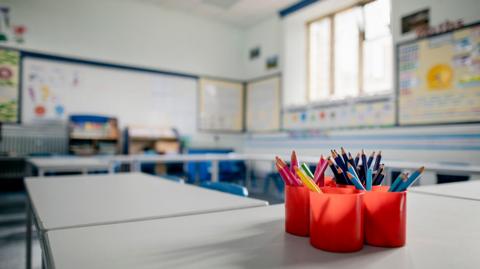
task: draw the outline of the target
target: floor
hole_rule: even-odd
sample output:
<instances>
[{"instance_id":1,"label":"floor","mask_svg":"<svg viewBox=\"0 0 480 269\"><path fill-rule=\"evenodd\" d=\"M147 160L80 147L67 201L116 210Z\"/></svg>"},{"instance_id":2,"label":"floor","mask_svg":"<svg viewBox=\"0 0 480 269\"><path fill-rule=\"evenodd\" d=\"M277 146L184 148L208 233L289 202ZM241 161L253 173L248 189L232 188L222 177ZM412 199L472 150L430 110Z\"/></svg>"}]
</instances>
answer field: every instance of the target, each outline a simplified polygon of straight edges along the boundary
<instances>
[{"instance_id":1,"label":"floor","mask_svg":"<svg viewBox=\"0 0 480 269\"><path fill-rule=\"evenodd\" d=\"M25 268L25 237L26 227L25 198L25 192L10 192L8 193L0 193L0 268L5 269L16 269ZM41 268L41 253L39 244L37 239L34 237L33 246L33 253L32 268Z\"/></svg>"},{"instance_id":2,"label":"floor","mask_svg":"<svg viewBox=\"0 0 480 269\"><path fill-rule=\"evenodd\" d=\"M21 191L15 191L13 192L4 192L0 193L0 269L21 269L25 268L25 235L26 229L25 196L25 192ZM270 182L266 185L263 180L257 180L249 189L249 197L270 201L268 202L271 204L283 203L283 193L277 189L276 185ZM41 268L41 252L38 240L34 237L33 244L33 253L32 264L34 269Z\"/></svg>"}]
</instances>

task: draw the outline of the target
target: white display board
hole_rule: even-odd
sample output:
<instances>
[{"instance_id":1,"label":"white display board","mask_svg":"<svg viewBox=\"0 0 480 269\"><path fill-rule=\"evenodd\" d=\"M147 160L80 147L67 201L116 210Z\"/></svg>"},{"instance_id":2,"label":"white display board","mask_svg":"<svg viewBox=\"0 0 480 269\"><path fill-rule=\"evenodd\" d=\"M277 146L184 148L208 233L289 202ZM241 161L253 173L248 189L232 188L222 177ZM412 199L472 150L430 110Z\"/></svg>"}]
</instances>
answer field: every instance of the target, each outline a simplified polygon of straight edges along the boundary
<instances>
[{"instance_id":1,"label":"white display board","mask_svg":"<svg viewBox=\"0 0 480 269\"><path fill-rule=\"evenodd\" d=\"M72 114L98 114L117 117L121 126L136 125L171 127L177 128L181 134L191 134L196 132L197 94L197 79L193 78L119 68L108 67L82 63L25 56L23 60L22 93L22 123L29 123L52 121L64 121Z\"/></svg>"},{"instance_id":2,"label":"white display board","mask_svg":"<svg viewBox=\"0 0 480 269\"><path fill-rule=\"evenodd\" d=\"M247 108L246 123L247 131L259 132L276 131L280 130L280 79L279 75L274 77L253 82L247 83Z\"/></svg>"},{"instance_id":3,"label":"white display board","mask_svg":"<svg viewBox=\"0 0 480 269\"><path fill-rule=\"evenodd\" d=\"M243 84L233 82L201 78L200 83L200 98L199 102L200 108L200 129L207 131L228 131L239 132L243 130L244 99Z\"/></svg>"}]
</instances>

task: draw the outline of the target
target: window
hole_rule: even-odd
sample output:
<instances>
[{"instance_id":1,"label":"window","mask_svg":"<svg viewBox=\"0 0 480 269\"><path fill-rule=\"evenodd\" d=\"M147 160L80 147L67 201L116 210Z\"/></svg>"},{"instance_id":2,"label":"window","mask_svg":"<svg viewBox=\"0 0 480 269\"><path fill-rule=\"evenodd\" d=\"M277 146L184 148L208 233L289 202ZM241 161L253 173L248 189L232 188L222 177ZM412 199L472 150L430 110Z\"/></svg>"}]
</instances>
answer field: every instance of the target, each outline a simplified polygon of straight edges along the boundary
<instances>
[{"instance_id":1,"label":"window","mask_svg":"<svg viewBox=\"0 0 480 269\"><path fill-rule=\"evenodd\" d=\"M393 58L392 39L390 27L390 5L389 0L376 0L361 6L357 6L322 18L308 24L309 50L308 69L309 101L321 101L376 94L391 91L393 87Z\"/></svg>"}]
</instances>

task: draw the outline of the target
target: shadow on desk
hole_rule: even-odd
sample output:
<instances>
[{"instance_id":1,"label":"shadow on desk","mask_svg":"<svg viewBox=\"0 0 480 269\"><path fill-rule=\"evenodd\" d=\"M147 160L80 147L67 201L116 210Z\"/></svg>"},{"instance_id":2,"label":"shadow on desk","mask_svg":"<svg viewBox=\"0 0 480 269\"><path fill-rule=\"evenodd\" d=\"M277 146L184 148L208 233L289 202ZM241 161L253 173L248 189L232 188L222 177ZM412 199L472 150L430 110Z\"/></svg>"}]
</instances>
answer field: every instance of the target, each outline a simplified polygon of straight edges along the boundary
<instances>
[{"instance_id":1,"label":"shadow on desk","mask_svg":"<svg viewBox=\"0 0 480 269\"><path fill-rule=\"evenodd\" d=\"M198 238L192 239L192 246L179 249L172 245L172 250L164 251L160 253L152 251L147 258L154 262L158 261L164 268L277 268L359 268L370 267L378 262L378 266L389 266L385 268L407 268L412 265L409 261L408 249L404 247L392 249L365 246L363 250L355 253L334 253L322 251L311 246L308 238L291 235L284 232L284 220L280 219L241 229L229 235L225 239L221 238L222 231L219 231L219 238L212 238L213 234L199 234ZM202 242L215 241L215 243L195 243ZM391 264L387 261L395 261L395 264Z\"/></svg>"}]
</instances>

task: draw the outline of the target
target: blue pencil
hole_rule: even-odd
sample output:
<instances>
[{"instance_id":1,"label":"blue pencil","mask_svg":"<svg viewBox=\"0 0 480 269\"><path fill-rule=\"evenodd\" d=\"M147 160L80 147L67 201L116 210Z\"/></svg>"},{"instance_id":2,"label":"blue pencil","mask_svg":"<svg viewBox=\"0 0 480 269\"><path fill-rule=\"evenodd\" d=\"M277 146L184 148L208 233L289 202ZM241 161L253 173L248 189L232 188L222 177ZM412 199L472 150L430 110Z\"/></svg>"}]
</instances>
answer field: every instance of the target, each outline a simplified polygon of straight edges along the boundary
<instances>
[{"instance_id":1,"label":"blue pencil","mask_svg":"<svg viewBox=\"0 0 480 269\"><path fill-rule=\"evenodd\" d=\"M355 186L358 190L365 190L365 189L358 178L354 176L351 172L347 172L347 175L350 180Z\"/></svg>"},{"instance_id":2,"label":"blue pencil","mask_svg":"<svg viewBox=\"0 0 480 269\"><path fill-rule=\"evenodd\" d=\"M406 175L403 173L399 174L398 176L393 182L390 187L388 191L390 192L394 192L397 187L400 186L401 183L406 179Z\"/></svg>"},{"instance_id":3,"label":"blue pencil","mask_svg":"<svg viewBox=\"0 0 480 269\"><path fill-rule=\"evenodd\" d=\"M363 170L361 174L362 174L362 178L358 178L362 180L366 179L364 177L366 176L368 167L366 155L364 150L362 149L361 153L362 165Z\"/></svg>"},{"instance_id":4,"label":"blue pencil","mask_svg":"<svg viewBox=\"0 0 480 269\"><path fill-rule=\"evenodd\" d=\"M367 163L367 168L371 168L370 167L373 161L375 155L375 151L373 151L371 155L369 157Z\"/></svg>"},{"instance_id":5,"label":"blue pencil","mask_svg":"<svg viewBox=\"0 0 480 269\"><path fill-rule=\"evenodd\" d=\"M366 180L366 185L365 187L367 191L370 191L372 188L372 170L370 167L367 171Z\"/></svg>"},{"instance_id":6,"label":"blue pencil","mask_svg":"<svg viewBox=\"0 0 480 269\"><path fill-rule=\"evenodd\" d=\"M419 179L424 170L424 168L423 166L410 175L406 181L402 182L403 183L394 190L396 192L398 192L405 191L406 189L412 185L413 185L414 182Z\"/></svg>"}]
</instances>

